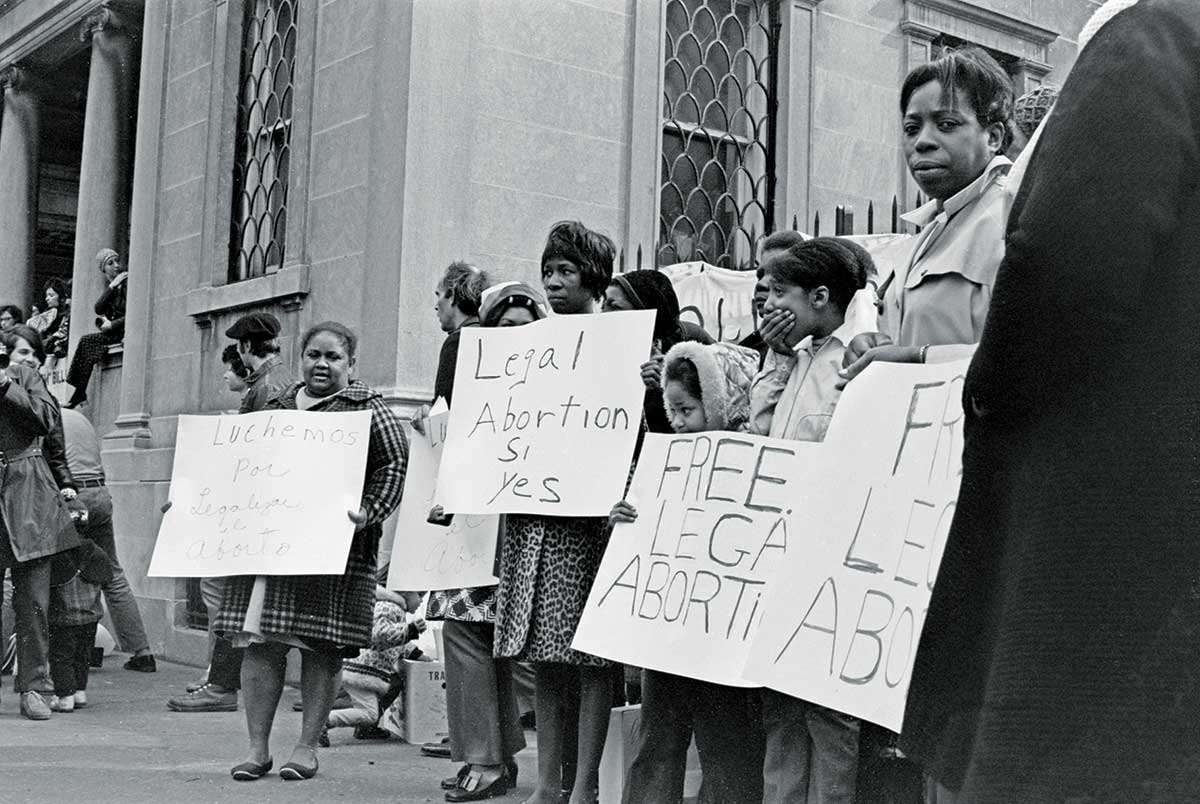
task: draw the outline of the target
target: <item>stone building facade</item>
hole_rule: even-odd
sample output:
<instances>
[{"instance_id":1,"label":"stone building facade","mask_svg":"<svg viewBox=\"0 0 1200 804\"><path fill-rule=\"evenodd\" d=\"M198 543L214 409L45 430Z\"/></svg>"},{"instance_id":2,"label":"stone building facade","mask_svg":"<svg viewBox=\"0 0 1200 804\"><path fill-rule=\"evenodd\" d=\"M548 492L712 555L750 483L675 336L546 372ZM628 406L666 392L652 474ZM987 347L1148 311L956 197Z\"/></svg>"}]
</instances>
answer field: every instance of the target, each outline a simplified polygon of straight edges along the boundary
<instances>
[{"instance_id":1,"label":"stone building facade","mask_svg":"<svg viewBox=\"0 0 1200 804\"><path fill-rule=\"evenodd\" d=\"M158 654L201 662L204 637L188 625L187 581L146 577L161 504L167 496L177 415L230 410L237 402L221 388L223 330L245 311L271 310L283 321L284 361L295 365L298 335L313 322L337 318L361 333L358 375L404 410L429 398L440 338L431 304L436 275L450 260L467 259L502 277L534 278L544 233L557 219L578 218L614 237L627 267L694 259L745 268L762 233L849 203L859 209L914 197L899 154L898 89L905 70L946 47L972 41L996 53L1020 89L1062 80L1074 60L1076 33L1100 3L1093 0L230 0L9 0L0 3L0 300L29 305L49 276L74 278L73 341L92 328L91 306L102 286L93 255L108 245L129 257L128 329L123 346L113 347L89 393L89 414L102 433L121 552Z\"/></svg>"}]
</instances>

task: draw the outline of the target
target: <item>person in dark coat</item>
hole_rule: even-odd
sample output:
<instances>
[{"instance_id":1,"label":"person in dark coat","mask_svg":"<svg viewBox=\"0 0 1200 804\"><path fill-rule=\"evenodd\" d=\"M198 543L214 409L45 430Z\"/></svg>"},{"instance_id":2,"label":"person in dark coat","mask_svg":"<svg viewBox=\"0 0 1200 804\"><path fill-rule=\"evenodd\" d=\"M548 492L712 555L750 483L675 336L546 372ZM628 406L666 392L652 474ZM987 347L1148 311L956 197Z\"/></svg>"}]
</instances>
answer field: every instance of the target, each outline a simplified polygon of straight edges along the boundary
<instances>
[{"instance_id":1,"label":"person in dark coat","mask_svg":"<svg viewBox=\"0 0 1200 804\"><path fill-rule=\"evenodd\" d=\"M1007 245L982 337L965 382L966 428L961 491L929 609L908 696L901 748L962 802L1200 802L1200 585L1200 309L1200 5L1191 0L1142 0L1121 11L1084 48L1047 123L1008 223Z\"/></svg>"},{"instance_id":2,"label":"person in dark coat","mask_svg":"<svg viewBox=\"0 0 1200 804\"><path fill-rule=\"evenodd\" d=\"M43 439L59 425L59 407L36 370L16 363L0 369L0 463L4 464L0 482L0 573L11 568L18 651L18 670L13 689L20 694L20 714L32 720L45 720L51 716L46 698L54 693L49 673L49 649L50 557L81 544L76 529L42 453Z\"/></svg>"},{"instance_id":3,"label":"person in dark coat","mask_svg":"<svg viewBox=\"0 0 1200 804\"><path fill-rule=\"evenodd\" d=\"M74 408L86 401L88 384L94 367L104 356L110 346L122 342L125 326L125 321L128 271L123 267L119 254L110 248L100 249L96 256L97 266L109 283L95 305L97 332L84 335L76 345L66 379L74 390L66 407Z\"/></svg>"},{"instance_id":4,"label":"person in dark coat","mask_svg":"<svg viewBox=\"0 0 1200 804\"><path fill-rule=\"evenodd\" d=\"M664 355L676 344L683 341L693 341L708 345L715 341L701 326L680 320L680 306L670 278L658 270L650 269L615 274L606 291L602 309L606 311L637 310L656 310L656 315L650 359L642 364L642 377L647 389L644 401L644 412L646 427L649 432L672 433L665 411L662 394L662 375Z\"/></svg>"}]
</instances>

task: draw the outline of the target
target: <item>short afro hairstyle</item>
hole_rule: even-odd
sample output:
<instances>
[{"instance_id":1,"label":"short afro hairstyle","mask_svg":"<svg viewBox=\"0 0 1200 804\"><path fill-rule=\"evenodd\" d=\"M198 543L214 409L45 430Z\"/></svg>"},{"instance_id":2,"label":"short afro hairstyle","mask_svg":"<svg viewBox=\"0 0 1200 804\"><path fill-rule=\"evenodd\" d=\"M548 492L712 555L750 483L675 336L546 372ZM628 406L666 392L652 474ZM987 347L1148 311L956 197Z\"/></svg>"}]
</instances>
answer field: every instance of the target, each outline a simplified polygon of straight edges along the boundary
<instances>
[{"instance_id":1,"label":"short afro hairstyle","mask_svg":"<svg viewBox=\"0 0 1200 804\"><path fill-rule=\"evenodd\" d=\"M939 59L918 66L909 72L902 85L900 99L900 115L906 114L912 95L921 87L935 81L941 85L944 99L949 103L960 96L966 99L982 127L1000 124L1004 130L1001 151L1010 144L1011 136L1008 125L1013 113L1014 95L1012 80L995 59L983 49L975 46L967 46L944 53Z\"/></svg>"},{"instance_id":2,"label":"short afro hairstyle","mask_svg":"<svg viewBox=\"0 0 1200 804\"><path fill-rule=\"evenodd\" d=\"M542 254L541 263L543 269L548 261L559 258L567 260L579 268L582 286L589 291L596 300L602 299L612 279L616 250L613 241L607 236L589 229L583 223L576 221L563 221L552 225Z\"/></svg>"}]
</instances>

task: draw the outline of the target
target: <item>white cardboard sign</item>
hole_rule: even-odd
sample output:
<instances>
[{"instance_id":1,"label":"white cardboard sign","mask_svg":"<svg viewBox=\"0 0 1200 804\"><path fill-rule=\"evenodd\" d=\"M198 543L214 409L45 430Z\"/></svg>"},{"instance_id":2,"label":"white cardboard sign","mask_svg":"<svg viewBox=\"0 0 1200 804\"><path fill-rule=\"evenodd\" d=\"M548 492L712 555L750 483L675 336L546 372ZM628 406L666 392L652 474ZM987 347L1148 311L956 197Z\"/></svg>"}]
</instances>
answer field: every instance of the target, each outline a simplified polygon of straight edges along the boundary
<instances>
[{"instance_id":1,"label":"white cardboard sign","mask_svg":"<svg viewBox=\"0 0 1200 804\"><path fill-rule=\"evenodd\" d=\"M371 412L322 413L278 410L231 416L179 416L170 494L172 506L163 517L148 574L153 577L208 577L253 574L275 575L342 574L355 528L346 513L360 508L370 431Z\"/></svg>"},{"instance_id":2,"label":"white cardboard sign","mask_svg":"<svg viewBox=\"0 0 1200 804\"><path fill-rule=\"evenodd\" d=\"M463 328L456 369L454 399L438 480L437 496L447 512L458 514L522 513L567 516L604 516L623 492L641 419L645 389L639 367L650 355L654 311L631 311L590 315L556 316L516 328Z\"/></svg>"}]
</instances>

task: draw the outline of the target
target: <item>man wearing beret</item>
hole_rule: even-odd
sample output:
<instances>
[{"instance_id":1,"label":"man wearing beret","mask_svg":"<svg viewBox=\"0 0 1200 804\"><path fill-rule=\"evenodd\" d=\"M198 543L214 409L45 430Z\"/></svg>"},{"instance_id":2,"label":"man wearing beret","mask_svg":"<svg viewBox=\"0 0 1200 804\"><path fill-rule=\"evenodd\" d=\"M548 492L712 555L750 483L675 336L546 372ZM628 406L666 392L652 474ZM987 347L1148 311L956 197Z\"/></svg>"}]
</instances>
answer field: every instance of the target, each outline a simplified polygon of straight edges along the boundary
<instances>
[{"instance_id":1,"label":"man wearing beret","mask_svg":"<svg viewBox=\"0 0 1200 804\"><path fill-rule=\"evenodd\" d=\"M226 332L227 337L237 342L241 359L251 372L245 380L247 387L239 408L239 413L250 413L262 410L269 400L286 390L287 382L278 369L281 365L277 337L281 329L279 321L270 313L252 313L240 317ZM168 709L183 712L211 712L236 711L240 686L240 673L244 650L236 648L226 639L218 637L214 640L206 682L192 686L186 694L168 699ZM224 591L225 578L204 578L202 582L202 593L212 622Z\"/></svg>"},{"instance_id":2,"label":"man wearing beret","mask_svg":"<svg viewBox=\"0 0 1200 804\"><path fill-rule=\"evenodd\" d=\"M287 383L283 380L273 380L271 375L281 364L277 339L280 329L280 322L270 313L253 313L240 317L226 332L226 336L238 343L238 350L244 363L252 371L246 380L247 388L238 413L248 413L262 410L270 399L285 390Z\"/></svg>"}]
</instances>

